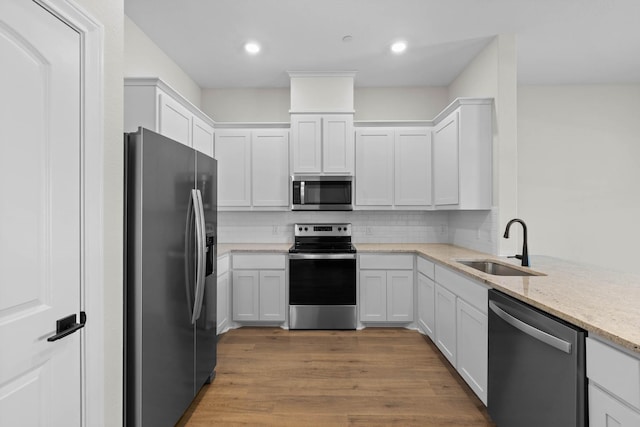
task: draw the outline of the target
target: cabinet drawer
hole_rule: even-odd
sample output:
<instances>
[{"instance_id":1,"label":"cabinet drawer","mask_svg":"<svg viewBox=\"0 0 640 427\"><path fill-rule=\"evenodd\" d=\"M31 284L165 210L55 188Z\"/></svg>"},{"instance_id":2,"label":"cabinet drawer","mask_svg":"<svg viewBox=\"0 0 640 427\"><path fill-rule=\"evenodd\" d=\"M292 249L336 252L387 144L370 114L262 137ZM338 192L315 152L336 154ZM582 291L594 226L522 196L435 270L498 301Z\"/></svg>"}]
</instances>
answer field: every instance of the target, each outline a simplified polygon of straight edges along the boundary
<instances>
[{"instance_id":1,"label":"cabinet drawer","mask_svg":"<svg viewBox=\"0 0 640 427\"><path fill-rule=\"evenodd\" d=\"M587 377L593 382L637 408L640 409L640 359L636 358L595 339L588 337L586 340L586 351Z\"/></svg>"},{"instance_id":2,"label":"cabinet drawer","mask_svg":"<svg viewBox=\"0 0 640 427\"><path fill-rule=\"evenodd\" d=\"M486 315L488 304L488 287L478 282L474 281L454 272L440 266L436 264L435 269L435 281L464 300L468 303L474 306Z\"/></svg>"},{"instance_id":3,"label":"cabinet drawer","mask_svg":"<svg viewBox=\"0 0 640 427\"><path fill-rule=\"evenodd\" d=\"M413 255L378 255L360 254L360 269L396 269L413 270Z\"/></svg>"},{"instance_id":4,"label":"cabinet drawer","mask_svg":"<svg viewBox=\"0 0 640 427\"><path fill-rule=\"evenodd\" d=\"M233 269L285 269L285 255L275 254L239 254L237 255L233 255Z\"/></svg>"},{"instance_id":5,"label":"cabinet drawer","mask_svg":"<svg viewBox=\"0 0 640 427\"><path fill-rule=\"evenodd\" d=\"M221 257L218 257L217 262L217 276L220 276L229 271L229 256L225 255Z\"/></svg>"},{"instance_id":6,"label":"cabinet drawer","mask_svg":"<svg viewBox=\"0 0 640 427\"><path fill-rule=\"evenodd\" d=\"M434 263L423 258L419 256L417 258L417 270L426 276L433 280L435 278L434 269L435 265Z\"/></svg>"}]
</instances>

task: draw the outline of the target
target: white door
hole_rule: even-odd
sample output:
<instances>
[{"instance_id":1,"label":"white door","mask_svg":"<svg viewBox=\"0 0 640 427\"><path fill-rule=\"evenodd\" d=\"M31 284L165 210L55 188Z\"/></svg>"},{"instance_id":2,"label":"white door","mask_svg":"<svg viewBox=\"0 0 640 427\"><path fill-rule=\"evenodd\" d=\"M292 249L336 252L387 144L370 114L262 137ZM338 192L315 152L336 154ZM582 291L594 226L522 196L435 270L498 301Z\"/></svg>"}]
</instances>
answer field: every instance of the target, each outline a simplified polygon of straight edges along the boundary
<instances>
[{"instance_id":1,"label":"white door","mask_svg":"<svg viewBox=\"0 0 640 427\"><path fill-rule=\"evenodd\" d=\"M413 270L394 270L387 272L387 320L392 321L411 322L414 318L413 313L414 301L413 296L414 292L413 281Z\"/></svg>"},{"instance_id":2,"label":"white door","mask_svg":"<svg viewBox=\"0 0 640 427\"><path fill-rule=\"evenodd\" d=\"M246 207L251 206L251 132L243 130L223 130L216 131L215 138L215 157L218 161L218 207Z\"/></svg>"},{"instance_id":3,"label":"white door","mask_svg":"<svg viewBox=\"0 0 640 427\"><path fill-rule=\"evenodd\" d=\"M357 174L355 204L359 206L391 206L393 202L393 178L394 130L390 128L367 128L356 131L356 173Z\"/></svg>"},{"instance_id":4,"label":"white door","mask_svg":"<svg viewBox=\"0 0 640 427\"><path fill-rule=\"evenodd\" d=\"M394 204L398 206L417 206L426 207L432 204L432 185L431 132L429 128L421 127L417 128L397 128L395 134L395 163L394 167L395 179Z\"/></svg>"},{"instance_id":5,"label":"white door","mask_svg":"<svg viewBox=\"0 0 640 427\"><path fill-rule=\"evenodd\" d=\"M335 115L325 115L322 119L322 170L326 173L335 173L351 175L354 170L354 145L353 116L348 114L337 114Z\"/></svg>"},{"instance_id":6,"label":"white door","mask_svg":"<svg viewBox=\"0 0 640 427\"><path fill-rule=\"evenodd\" d=\"M253 206L285 207L289 206L289 143L287 130L280 130L269 129L265 130L256 130L252 132L252 192Z\"/></svg>"},{"instance_id":7,"label":"white door","mask_svg":"<svg viewBox=\"0 0 640 427\"><path fill-rule=\"evenodd\" d=\"M80 35L33 1L3 0L0 6L0 173L0 426L80 426L81 400L80 332L54 342L46 340L56 332L56 320L80 312L81 261L80 184L82 152L80 146Z\"/></svg>"}]
</instances>

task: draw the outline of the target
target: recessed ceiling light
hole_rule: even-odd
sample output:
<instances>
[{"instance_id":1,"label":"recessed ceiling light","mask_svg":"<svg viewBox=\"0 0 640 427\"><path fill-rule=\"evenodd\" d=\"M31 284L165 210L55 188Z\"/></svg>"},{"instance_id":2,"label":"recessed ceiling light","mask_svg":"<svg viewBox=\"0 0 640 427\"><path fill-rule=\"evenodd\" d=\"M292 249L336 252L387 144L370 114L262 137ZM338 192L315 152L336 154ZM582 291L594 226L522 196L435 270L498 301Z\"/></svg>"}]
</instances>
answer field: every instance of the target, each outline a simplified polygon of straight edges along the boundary
<instances>
[{"instance_id":1,"label":"recessed ceiling light","mask_svg":"<svg viewBox=\"0 0 640 427\"><path fill-rule=\"evenodd\" d=\"M403 41L400 41L393 43L391 47L391 51L394 53L399 54L405 51L407 47L407 43Z\"/></svg>"},{"instance_id":2,"label":"recessed ceiling light","mask_svg":"<svg viewBox=\"0 0 640 427\"><path fill-rule=\"evenodd\" d=\"M254 55L260 52L261 48L259 44L255 42L247 42L244 47L246 52L250 54Z\"/></svg>"}]
</instances>

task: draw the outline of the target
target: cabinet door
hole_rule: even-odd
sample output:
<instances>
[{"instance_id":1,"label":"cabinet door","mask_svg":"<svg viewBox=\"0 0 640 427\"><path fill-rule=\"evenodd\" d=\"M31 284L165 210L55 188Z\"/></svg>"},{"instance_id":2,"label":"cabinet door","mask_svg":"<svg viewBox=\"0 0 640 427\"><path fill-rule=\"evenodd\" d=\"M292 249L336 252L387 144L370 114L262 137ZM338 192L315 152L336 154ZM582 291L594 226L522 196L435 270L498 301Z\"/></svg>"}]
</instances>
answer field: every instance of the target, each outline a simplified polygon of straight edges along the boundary
<instances>
[{"instance_id":1,"label":"cabinet door","mask_svg":"<svg viewBox=\"0 0 640 427\"><path fill-rule=\"evenodd\" d=\"M291 130L293 162L293 173L320 173L322 169L322 149L321 145L322 129L322 121L320 115L291 115Z\"/></svg>"},{"instance_id":2,"label":"cabinet door","mask_svg":"<svg viewBox=\"0 0 640 427\"><path fill-rule=\"evenodd\" d=\"M239 207L250 206L251 202L251 190L250 169L251 159L250 152L251 148L250 131L230 130L217 130L215 140L215 152L218 163L218 206L222 207L229 206Z\"/></svg>"},{"instance_id":3,"label":"cabinet door","mask_svg":"<svg viewBox=\"0 0 640 427\"><path fill-rule=\"evenodd\" d=\"M487 404L488 347L488 317L461 299L457 298L457 369L462 377L485 405Z\"/></svg>"},{"instance_id":4,"label":"cabinet door","mask_svg":"<svg viewBox=\"0 0 640 427\"><path fill-rule=\"evenodd\" d=\"M192 113L181 104L166 94L161 92L158 96L159 98L159 133L167 137L177 141L187 146L191 146L191 125Z\"/></svg>"},{"instance_id":5,"label":"cabinet door","mask_svg":"<svg viewBox=\"0 0 640 427\"><path fill-rule=\"evenodd\" d=\"M322 117L322 166L323 172L328 173L353 174L354 168L354 147L353 116L346 114L337 114L335 115L326 115Z\"/></svg>"},{"instance_id":6,"label":"cabinet door","mask_svg":"<svg viewBox=\"0 0 640 427\"><path fill-rule=\"evenodd\" d=\"M434 203L436 206L441 205L453 205L458 204L459 200L459 127L458 122L460 114L456 111L444 120L434 129L433 138L433 168L434 190Z\"/></svg>"},{"instance_id":7,"label":"cabinet door","mask_svg":"<svg viewBox=\"0 0 640 427\"><path fill-rule=\"evenodd\" d=\"M192 138L193 148L214 158L214 128L197 116L193 116L192 125Z\"/></svg>"},{"instance_id":8,"label":"cabinet door","mask_svg":"<svg viewBox=\"0 0 640 427\"><path fill-rule=\"evenodd\" d=\"M421 330L430 337L432 341L435 341L435 283L430 278L419 272L417 275L418 297L418 325Z\"/></svg>"},{"instance_id":9,"label":"cabinet door","mask_svg":"<svg viewBox=\"0 0 640 427\"><path fill-rule=\"evenodd\" d=\"M588 389L589 427L635 427L640 426L640 414L607 393L590 383Z\"/></svg>"},{"instance_id":10,"label":"cabinet door","mask_svg":"<svg viewBox=\"0 0 640 427\"><path fill-rule=\"evenodd\" d=\"M233 320L238 321L244 321L259 320L259 271L255 270L234 270L233 275L232 287L233 289Z\"/></svg>"},{"instance_id":11,"label":"cabinet door","mask_svg":"<svg viewBox=\"0 0 640 427\"><path fill-rule=\"evenodd\" d=\"M435 288L436 310L436 345L453 366L456 367L456 296L452 293L437 284Z\"/></svg>"},{"instance_id":12,"label":"cabinet door","mask_svg":"<svg viewBox=\"0 0 640 427\"><path fill-rule=\"evenodd\" d=\"M356 205L365 206L391 206L393 202L393 165L394 133L393 129L387 128L367 128L356 131Z\"/></svg>"},{"instance_id":13,"label":"cabinet door","mask_svg":"<svg viewBox=\"0 0 640 427\"><path fill-rule=\"evenodd\" d=\"M217 278L217 333L219 334L223 332L227 327L229 319L229 273L225 273Z\"/></svg>"},{"instance_id":14,"label":"cabinet door","mask_svg":"<svg viewBox=\"0 0 640 427\"><path fill-rule=\"evenodd\" d=\"M431 141L431 132L429 128L422 127L418 128L400 128L395 130L395 183L394 202L396 206L421 206L426 207L432 204Z\"/></svg>"},{"instance_id":15,"label":"cabinet door","mask_svg":"<svg viewBox=\"0 0 640 427\"><path fill-rule=\"evenodd\" d=\"M360 320L364 322L378 321L382 322L387 320L387 306L386 302L387 298L386 284L387 278L386 270L361 270L360 275Z\"/></svg>"},{"instance_id":16,"label":"cabinet door","mask_svg":"<svg viewBox=\"0 0 640 427\"><path fill-rule=\"evenodd\" d=\"M413 293L413 271L401 270L387 271L387 293L386 297L387 309L387 321L411 322L414 318L413 311L414 304Z\"/></svg>"},{"instance_id":17,"label":"cabinet door","mask_svg":"<svg viewBox=\"0 0 640 427\"><path fill-rule=\"evenodd\" d=\"M252 135L252 198L254 206L285 207L289 205L289 151L288 130L253 130Z\"/></svg>"},{"instance_id":18,"label":"cabinet door","mask_svg":"<svg viewBox=\"0 0 640 427\"><path fill-rule=\"evenodd\" d=\"M259 275L260 282L259 299L260 300L259 315L260 320L269 321L285 321L285 272L281 270L262 270Z\"/></svg>"}]
</instances>

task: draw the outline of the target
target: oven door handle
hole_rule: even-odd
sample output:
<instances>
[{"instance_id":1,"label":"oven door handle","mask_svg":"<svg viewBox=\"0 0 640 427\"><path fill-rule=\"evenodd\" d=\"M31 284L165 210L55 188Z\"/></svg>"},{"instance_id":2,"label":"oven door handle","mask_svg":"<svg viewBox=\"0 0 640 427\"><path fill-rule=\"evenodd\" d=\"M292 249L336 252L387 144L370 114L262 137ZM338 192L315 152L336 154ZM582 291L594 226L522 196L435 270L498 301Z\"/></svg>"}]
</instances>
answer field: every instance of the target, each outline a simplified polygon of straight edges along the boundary
<instances>
[{"instance_id":1,"label":"oven door handle","mask_svg":"<svg viewBox=\"0 0 640 427\"><path fill-rule=\"evenodd\" d=\"M345 253L343 254L289 254L289 258L292 260L352 260L356 259L356 253Z\"/></svg>"}]
</instances>

